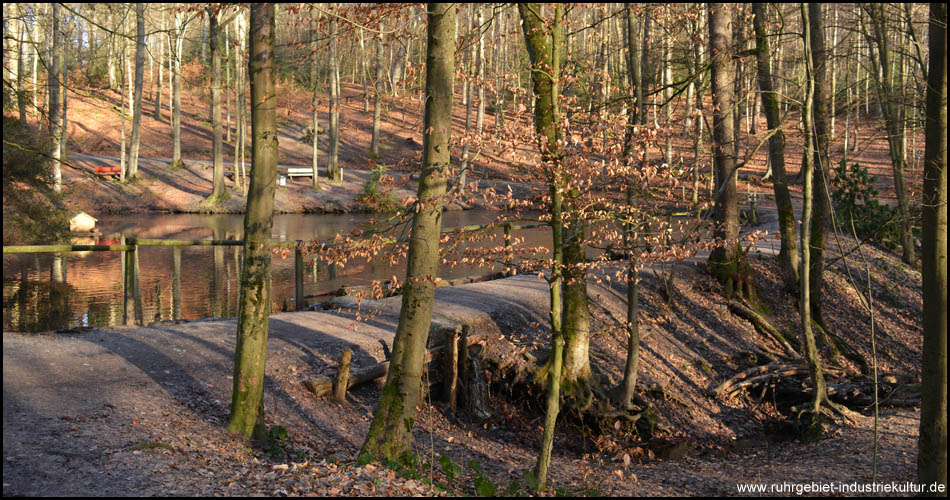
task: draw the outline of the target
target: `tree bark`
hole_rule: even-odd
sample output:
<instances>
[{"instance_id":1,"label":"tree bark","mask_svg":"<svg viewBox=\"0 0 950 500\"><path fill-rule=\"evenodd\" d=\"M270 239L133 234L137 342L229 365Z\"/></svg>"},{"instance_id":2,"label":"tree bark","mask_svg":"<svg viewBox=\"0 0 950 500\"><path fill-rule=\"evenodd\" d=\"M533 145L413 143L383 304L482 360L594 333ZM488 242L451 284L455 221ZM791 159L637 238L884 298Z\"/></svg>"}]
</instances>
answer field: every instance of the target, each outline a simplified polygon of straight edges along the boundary
<instances>
[{"instance_id":1,"label":"tree bark","mask_svg":"<svg viewBox=\"0 0 950 500\"><path fill-rule=\"evenodd\" d=\"M146 49L145 44L145 30L144 3L136 3L136 39L134 95L131 137L129 156L128 177L133 178L137 177L138 161L140 146L141 122L143 110L142 105L143 83L145 61L144 61Z\"/></svg>"},{"instance_id":2,"label":"tree bark","mask_svg":"<svg viewBox=\"0 0 950 500\"><path fill-rule=\"evenodd\" d=\"M399 323L393 343L392 358L387 377L370 429L360 452L360 459L398 459L404 452L412 450L412 428L417 406L422 402L422 380L429 327L431 321L438 261L440 231L447 172L450 165L451 112L453 95L456 30L456 4L428 4L426 83L423 147L423 164L418 187L418 209L414 215L407 262L407 277L403 292Z\"/></svg>"},{"instance_id":3,"label":"tree bark","mask_svg":"<svg viewBox=\"0 0 950 500\"><path fill-rule=\"evenodd\" d=\"M778 211L781 246L778 258L784 273L786 287L792 291L798 287L798 271L799 257L797 245L797 229L789 191L784 157L785 147L785 138L783 130L778 130L769 140L769 158L772 171L773 188ZM754 3L752 7L754 14L754 26L756 37L757 74L763 108L765 112L768 127L770 131L782 128L778 99L773 87L769 56L771 52L767 29L768 18L766 12L766 4Z\"/></svg>"},{"instance_id":4,"label":"tree bark","mask_svg":"<svg viewBox=\"0 0 950 500\"><path fill-rule=\"evenodd\" d=\"M924 484L938 483L947 485L947 70L946 37L947 7L946 3L932 3L930 7L929 32L929 45L930 55L927 91L922 239L923 319L924 338L922 368L922 392L918 455L918 482Z\"/></svg>"},{"instance_id":5,"label":"tree bark","mask_svg":"<svg viewBox=\"0 0 950 500\"><path fill-rule=\"evenodd\" d=\"M183 56L183 43L185 27L184 17L184 13L180 12L176 12L175 17L175 49L173 53L173 62L174 68L173 73L172 100L171 128L172 132L172 157L171 168L179 168L184 166L181 157L181 60Z\"/></svg>"},{"instance_id":6,"label":"tree bark","mask_svg":"<svg viewBox=\"0 0 950 500\"><path fill-rule=\"evenodd\" d=\"M58 193L62 191L61 145L64 139L64 132L62 128L62 118L61 97L64 60L63 53L63 41L60 26L60 4L54 2L52 10L52 51L51 64L48 76L48 126L51 138L51 165L53 180L53 190Z\"/></svg>"},{"instance_id":7,"label":"tree bark","mask_svg":"<svg viewBox=\"0 0 950 500\"><path fill-rule=\"evenodd\" d=\"M275 89L276 69L274 49L275 29L274 4L251 4L250 29L249 73L251 80L252 151L252 167L244 227L244 259L239 310L231 411L228 426L229 431L247 437L263 438L266 433L263 415L263 388L270 307L271 262L270 245L278 156L278 146L276 120L276 94Z\"/></svg>"},{"instance_id":8,"label":"tree bark","mask_svg":"<svg viewBox=\"0 0 950 500\"><path fill-rule=\"evenodd\" d=\"M912 222L909 211L909 205L904 177L906 165L901 134L901 125L898 111L894 108L892 100L894 96L891 80L890 55L885 8L884 4L870 4L864 7L868 12L874 28L874 41L877 45L879 57L874 57L872 52L872 66L880 69L880 74L876 71L872 72L875 78L878 91L878 100L885 119L896 194L898 201L900 236L903 261L911 266L916 265L916 255L911 228Z\"/></svg>"},{"instance_id":9,"label":"tree bark","mask_svg":"<svg viewBox=\"0 0 950 500\"><path fill-rule=\"evenodd\" d=\"M545 489L560 401L560 384L564 343L562 323L561 289L564 258L564 246L562 212L564 201L562 193L567 183L567 174L558 142L561 137L559 104L560 84L564 39L563 7L559 4L555 6L553 22L542 18L537 4L523 4L519 6L525 40L529 55L533 85L535 124L551 196L550 212L551 216L553 259L550 287L550 315L552 338L552 348L549 362L544 430L535 471L538 493Z\"/></svg>"},{"instance_id":10,"label":"tree bark","mask_svg":"<svg viewBox=\"0 0 950 500\"><path fill-rule=\"evenodd\" d=\"M377 34L375 41L375 68L373 84L374 90L374 106L373 115L372 136L370 150L371 156L375 159L379 157L380 153L379 144L380 138L381 116L381 106L382 104L381 91L383 72L383 45L382 34Z\"/></svg>"},{"instance_id":11,"label":"tree bark","mask_svg":"<svg viewBox=\"0 0 950 500\"><path fill-rule=\"evenodd\" d=\"M338 164L340 104L341 104L339 80L339 61L337 55L337 41L334 35L330 41L330 106L329 129L329 151L328 174L334 182L342 182L342 173ZM335 34L337 24L335 20L331 24L331 32Z\"/></svg>"},{"instance_id":12,"label":"tree bark","mask_svg":"<svg viewBox=\"0 0 950 500\"><path fill-rule=\"evenodd\" d=\"M225 181L223 159L223 130L221 116L222 112L221 91L221 68L220 27L218 21L218 13L215 8L209 8L207 12L209 20L209 44L211 60L211 116L212 138L213 176L213 191L206 200L207 205L216 205L227 200L229 196L225 186Z\"/></svg>"},{"instance_id":13,"label":"tree bark","mask_svg":"<svg viewBox=\"0 0 950 500\"><path fill-rule=\"evenodd\" d=\"M824 21L821 3L809 3L809 33L814 72L813 117L815 150L812 164L814 196L813 203L814 210L810 238L811 256L809 281L810 285L811 311L812 316L820 325L824 326L821 312L823 276L825 257L825 233L830 220L830 192L827 185L830 169L830 122L828 80L828 55L825 45Z\"/></svg>"},{"instance_id":14,"label":"tree bark","mask_svg":"<svg viewBox=\"0 0 950 500\"><path fill-rule=\"evenodd\" d=\"M716 178L716 193L713 219L716 225L714 235L722 244L710 253L708 260L709 268L724 286L724 296L752 297L754 292L751 270L738 242L739 225L735 162L734 105L734 87L735 71L733 64L732 31L732 7L725 4L708 4L709 39L713 104L713 149Z\"/></svg>"}]
</instances>

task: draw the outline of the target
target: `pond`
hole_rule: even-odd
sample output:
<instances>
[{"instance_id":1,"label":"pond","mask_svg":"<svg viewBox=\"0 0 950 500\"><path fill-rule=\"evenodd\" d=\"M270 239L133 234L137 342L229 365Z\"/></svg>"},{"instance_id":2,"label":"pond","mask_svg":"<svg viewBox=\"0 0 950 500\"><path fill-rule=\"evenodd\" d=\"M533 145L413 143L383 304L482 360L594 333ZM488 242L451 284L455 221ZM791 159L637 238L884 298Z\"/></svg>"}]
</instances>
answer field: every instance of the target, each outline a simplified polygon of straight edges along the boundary
<instances>
[{"instance_id":1,"label":"pond","mask_svg":"<svg viewBox=\"0 0 950 500\"><path fill-rule=\"evenodd\" d=\"M125 311L123 292L124 252L97 251L56 254L11 254L3 256L3 331L36 332L83 327L98 327L122 324ZM202 246L180 247L180 288L175 291L173 275L176 250L172 247L142 246L138 249L142 317L145 324L161 320L236 317L239 297L241 246L217 247ZM117 244L121 237L201 240L242 238L243 215L211 215L183 214L161 215L136 214L101 216L98 225L100 236L74 239L75 244ZM314 294L388 279L395 275L401 280L405 278L405 264L389 266L388 257L372 262L363 260L351 261L341 267L312 255L305 257L304 294ZM272 236L275 241L330 241L337 233L346 235L367 225L371 216L350 214L336 215L274 215ZM280 312L285 300L295 296L293 251L284 259L279 255L272 257L271 312ZM498 216L498 212L473 210L444 212L443 228L490 223ZM501 270L500 266L476 269L471 266L461 265L452 268L440 267L440 277L449 279ZM526 246L550 246L550 232L541 229L515 231L514 236L526 238ZM504 231L497 229L493 242L473 244L502 244Z\"/></svg>"}]
</instances>

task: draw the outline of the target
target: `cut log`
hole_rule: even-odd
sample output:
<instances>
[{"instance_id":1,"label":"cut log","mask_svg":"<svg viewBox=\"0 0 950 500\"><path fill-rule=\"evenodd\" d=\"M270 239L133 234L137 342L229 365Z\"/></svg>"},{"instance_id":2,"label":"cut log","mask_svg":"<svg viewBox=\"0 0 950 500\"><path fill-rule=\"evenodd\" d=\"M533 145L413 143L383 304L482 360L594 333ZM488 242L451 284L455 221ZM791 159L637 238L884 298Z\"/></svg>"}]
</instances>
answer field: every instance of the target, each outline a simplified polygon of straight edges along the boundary
<instances>
[{"instance_id":1,"label":"cut log","mask_svg":"<svg viewBox=\"0 0 950 500\"><path fill-rule=\"evenodd\" d=\"M387 376L390 361L383 362L374 364L363 368L351 369L346 386L347 390L356 386ZM329 377L317 377L310 380L304 381L304 385L316 396L322 396L333 393L334 389L334 380ZM430 362L438 353L444 349L444 346L438 346L429 350L426 354L425 363Z\"/></svg>"}]
</instances>

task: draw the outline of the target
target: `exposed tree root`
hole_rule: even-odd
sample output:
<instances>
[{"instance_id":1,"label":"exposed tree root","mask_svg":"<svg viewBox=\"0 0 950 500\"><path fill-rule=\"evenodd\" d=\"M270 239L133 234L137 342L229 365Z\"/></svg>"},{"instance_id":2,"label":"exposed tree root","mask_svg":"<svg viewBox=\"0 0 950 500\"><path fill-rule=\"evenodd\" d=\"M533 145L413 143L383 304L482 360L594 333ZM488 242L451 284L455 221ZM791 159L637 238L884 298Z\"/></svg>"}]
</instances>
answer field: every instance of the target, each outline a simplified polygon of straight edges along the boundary
<instances>
[{"instance_id":1,"label":"exposed tree root","mask_svg":"<svg viewBox=\"0 0 950 500\"><path fill-rule=\"evenodd\" d=\"M754 324L758 329L778 342L784 349L787 355L794 359L799 359L802 357L786 338L781 333L759 314L742 302L734 301L730 301L728 304L731 311L745 318Z\"/></svg>"}]
</instances>

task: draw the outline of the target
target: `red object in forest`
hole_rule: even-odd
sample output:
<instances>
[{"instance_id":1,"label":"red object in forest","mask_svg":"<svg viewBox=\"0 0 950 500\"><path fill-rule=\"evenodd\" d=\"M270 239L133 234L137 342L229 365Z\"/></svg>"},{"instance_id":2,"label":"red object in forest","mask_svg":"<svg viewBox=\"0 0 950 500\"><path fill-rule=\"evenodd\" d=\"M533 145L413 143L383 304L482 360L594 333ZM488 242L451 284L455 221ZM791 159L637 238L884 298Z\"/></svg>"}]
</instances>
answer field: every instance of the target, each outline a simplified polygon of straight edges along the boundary
<instances>
[{"instance_id":1,"label":"red object in forest","mask_svg":"<svg viewBox=\"0 0 950 500\"><path fill-rule=\"evenodd\" d=\"M116 166L107 166L103 167L95 167L94 170L97 175L104 176L114 176L116 177L120 175L120 167Z\"/></svg>"}]
</instances>

